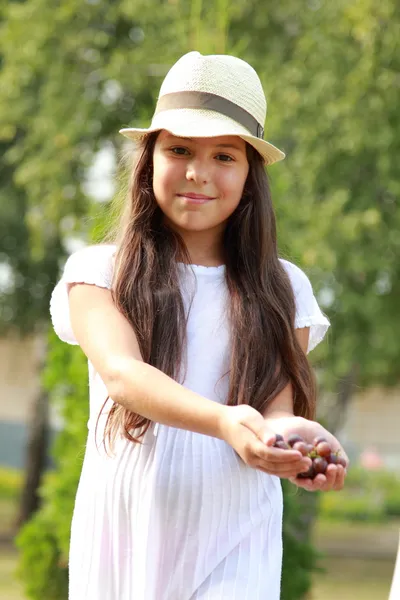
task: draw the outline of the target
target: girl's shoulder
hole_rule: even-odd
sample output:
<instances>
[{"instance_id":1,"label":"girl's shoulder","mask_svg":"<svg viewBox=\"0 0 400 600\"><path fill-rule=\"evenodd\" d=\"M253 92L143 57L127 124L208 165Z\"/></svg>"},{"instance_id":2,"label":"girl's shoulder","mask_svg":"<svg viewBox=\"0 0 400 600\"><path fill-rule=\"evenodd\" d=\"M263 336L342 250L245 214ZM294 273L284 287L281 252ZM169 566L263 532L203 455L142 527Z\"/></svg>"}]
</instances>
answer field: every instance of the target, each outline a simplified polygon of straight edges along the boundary
<instances>
[{"instance_id":1,"label":"girl's shoulder","mask_svg":"<svg viewBox=\"0 0 400 600\"><path fill-rule=\"evenodd\" d=\"M76 282L80 281L95 284L101 282L111 282L114 268L114 258L117 247L113 244L100 244L96 245L92 245L81 248L71 254L67 260L64 267L63 276L64 281L72 282Z\"/></svg>"},{"instance_id":2,"label":"girl's shoulder","mask_svg":"<svg viewBox=\"0 0 400 600\"><path fill-rule=\"evenodd\" d=\"M61 278L56 285L52 292L50 302L50 314L54 329L60 339L71 344L78 344L71 326L68 292L69 284L76 283L85 283L108 289L111 289L114 267L114 256L117 249L115 245L109 244L99 244L85 247L73 252L66 261Z\"/></svg>"},{"instance_id":3,"label":"girl's shoulder","mask_svg":"<svg viewBox=\"0 0 400 600\"><path fill-rule=\"evenodd\" d=\"M96 244L85 246L71 253L67 261L72 262L81 260L85 260L96 262L100 262L106 260L111 260L115 253L117 248L118 247L114 244L103 243L105 244Z\"/></svg>"},{"instance_id":4,"label":"girl's shoulder","mask_svg":"<svg viewBox=\"0 0 400 600\"><path fill-rule=\"evenodd\" d=\"M314 294L310 280L303 270L296 265L284 259L280 259L281 264L286 270L292 286L296 307L295 328L310 328L308 351L309 352L322 341L330 325L330 322L321 310Z\"/></svg>"},{"instance_id":5,"label":"girl's shoulder","mask_svg":"<svg viewBox=\"0 0 400 600\"><path fill-rule=\"evenodd\" d=\"M289 277L295 295L302 289L312 290L312 286L310 281L308 277L302 269L293 263L285 259L279 258L280 262L285 269L287 274Z\"/></svg>"}]
</instances>

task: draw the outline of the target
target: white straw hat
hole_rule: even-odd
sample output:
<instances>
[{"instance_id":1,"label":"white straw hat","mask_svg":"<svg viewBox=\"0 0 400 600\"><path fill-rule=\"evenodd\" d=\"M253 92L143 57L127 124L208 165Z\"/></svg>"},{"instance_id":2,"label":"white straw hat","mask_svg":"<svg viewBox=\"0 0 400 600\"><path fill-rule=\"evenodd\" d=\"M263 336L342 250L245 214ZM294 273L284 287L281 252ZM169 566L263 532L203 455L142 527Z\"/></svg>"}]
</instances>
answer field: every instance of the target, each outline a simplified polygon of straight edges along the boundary
<instances>
[{"instance_id":1,"label":"white straw hat","mask_svg":"<svg viewBox=\"0 0 400 600\"><path fill-rule=\"evenodd\" d=\"M128 128L121 129L120 133L133 140L139 140L149 133L164 129L177 136L190 137L213 137L231 135L237 135L253 146L262 156L267 165L283 159L286 155L277 148L263 139L264 125L267 107L266 100L259 77L253 68L246 62L236 57L225 55L212 55L204 56L194 51L183 55L172 67L167 74L162 84L158 100L151 124L148 129Z\"/></svg>"}]
</instances>

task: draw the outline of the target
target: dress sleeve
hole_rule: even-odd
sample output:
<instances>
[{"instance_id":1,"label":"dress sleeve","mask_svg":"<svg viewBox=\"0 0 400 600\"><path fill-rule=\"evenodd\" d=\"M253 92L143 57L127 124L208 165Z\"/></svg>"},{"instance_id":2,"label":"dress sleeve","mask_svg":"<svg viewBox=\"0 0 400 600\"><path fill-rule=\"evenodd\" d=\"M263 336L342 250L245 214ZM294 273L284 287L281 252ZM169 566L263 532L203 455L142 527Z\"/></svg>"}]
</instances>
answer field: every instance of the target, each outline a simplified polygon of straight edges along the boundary
<instances>
[{"instance_id":1,"label":"dress sleeve","mask_svg":"<svg viewBox=\"0 0 400 600\"><path fill-rule=\"evenodd\" d=\"M67 259L62 276L52 292L50 303L50 314L54 330L60 339L70 344L79 345L73 333L71 325L68 295L68 284L73 283L86 283L109 289L111 288L113 273L113 257L117 247L110 245L98 245L86 247L74 253Z\"/></svg>"},{"instance_id":2,"label":"dress sleeve","mask_svg":"<svg viewBox=\"0 0 400 600\"><path fill-rule=\"evenodd\" d=\"M299 328L310 327L310 334L308 348L308 352L314 349L323 339L330 325L330 322L321 310L314 295L312 286L306 274L297 266L285 260L281 260L289 276L294 293L296 305L296 309L295 328Z\"/></svg>"}]
</instances>

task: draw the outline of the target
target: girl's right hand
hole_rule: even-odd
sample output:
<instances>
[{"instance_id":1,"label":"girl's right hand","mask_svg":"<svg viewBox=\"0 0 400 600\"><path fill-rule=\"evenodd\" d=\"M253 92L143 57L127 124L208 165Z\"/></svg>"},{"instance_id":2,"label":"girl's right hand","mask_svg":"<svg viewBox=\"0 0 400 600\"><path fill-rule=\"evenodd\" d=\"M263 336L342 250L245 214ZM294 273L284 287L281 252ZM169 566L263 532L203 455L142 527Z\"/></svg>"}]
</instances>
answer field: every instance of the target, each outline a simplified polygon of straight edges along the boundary
<instances>
[{"instance_id":1,"label":"girl's right hand","mask_svg":"<svg viewBox=\"0 0 400 600\"><path fill-rule=\"evenodd\" d=\"M300 452L292 450L284 450L273 447L275 440L275 432L270 430L263 417L258 411L247 405L227 406L220 426L222 437L237 453L248 466L258 469L269 474L278 476L282 478L291 478L302 472L306 472L311 464L311 459L302 456Z\"/></svg>"}]
</instances>

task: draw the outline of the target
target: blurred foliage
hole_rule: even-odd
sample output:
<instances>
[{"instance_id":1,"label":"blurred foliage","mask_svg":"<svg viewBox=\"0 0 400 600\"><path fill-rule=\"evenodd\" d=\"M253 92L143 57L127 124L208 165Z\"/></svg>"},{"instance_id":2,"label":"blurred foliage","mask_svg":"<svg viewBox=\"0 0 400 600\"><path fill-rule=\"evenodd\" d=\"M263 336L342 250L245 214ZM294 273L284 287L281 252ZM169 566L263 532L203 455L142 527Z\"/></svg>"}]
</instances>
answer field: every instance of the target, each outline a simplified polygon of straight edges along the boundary
<instances>
[{"instance_id":1,"label":"blurred foliage","mask_svg":"<svg viewBox=\"0 0 400 600\"><path fill-rule=\"evenodd\" d=\"M18 566L18 575L24 579L24 591L28 598L47 600L60 600L68 598L68 571L67 566L63 561L58 538L54 531L55 520L53 515L49 514L48 507L38 512L33 519L24 526L17 538L17 546L21 551L21 559Z\"/></svg>"},{"instance_id":2,"label":"blurred foliage","mask_svg":"<svg viewBox=\"0 0 400 600\"><path fill-rule=\"evenodd\" d=\"M319 517L323 520L338 521L351 521L385 522L392 517L400 517L400 477L396 474L383 470L375 471L353 466L349 472L344 490L337 494L325 494L321 496Z\"/></svg>"},{"instance_id":3,"label":"blurred foliage","mask_svg":"<svg viewBox=\"0 0 400 600\"><path fill-rule=\"evenodd\" d=\"M52 401L57 408L65 424L63 430L59 433L52 453L57 464L57 473L47 473L40 491L43 502L41 510L22 529L17 538L17 545L21 551L19 574L24 584L26 595L35 600L60 600L67 599L68 557L71 522L76 492L83 461L87 431L87 422L89 417L87 392L87 363L83 354L73 347L63 343L51 331L49 358L43 377L44 388L51 392ZM35 563L35 571L30 567Z\"/></svg>"},{"instance_id":4,"label":"blurred foliage","mask_svg":"<svg viewBox=\"0 0 400 600\"><path fill-rule=\"evenodd\" d=\"M161 81L171 64L187 50L233 53L249 61L258 71L267 93L269 109L265 137L287 152L287 159L270 170L283 255L305 268L333 325L327 341L314 353L323 385L334 390L338 382L356 368L359 386L396 384L399 380L398 363L400 358L398 304L400 280L400 228L398 163L400 116L398 105L400 55L398 51L400 4L394 0L308 1L301 6L293 0L281 3L252 0L181 0L91 1L66 0L57 6L44 0L0 1L0 266L11 274L5 293L0 294L0 328L14 326L25 332L48 324L48 300L71 237L90 240L94 227L108 221L108 206L96 203L85 187L88 170L100 150L119 157L123 141L117 132L121 126L148 124ZM45 382L55 402L63 406L66 426L59 439L56 454L59 467L57 477L47 479L43 488L44 508L21 534L22 565L31 598L64 598L70 517L83 454L87 415L87 367L80 352L53 341ZM299 599L309 584L310 555L290 528L299 521L298 504L286 494L284 600ZM29 569L30 560L37 565L34 572Z\"/></svg>"},{"instance_id":5,"label":"blurred foliage","mask_svg":"<svg viewBox=\"0 0 400 600\"><path fill-rule=\"evenodd\" d=\"M269 104L265 136L288 152L286 161L270 169L283 253L306 269L333 325L328 341L316 353L326 366L323 383L331 388L354 367L357 371L360 385L397 383L400 354L398 313L400 236L399 183L397 158L400 142L398 100L400 56L398 51L400 4L394 0L360 0L356 2L309 0L300 11L298 2L262 3L258 0L218 0L113 2L69 0L56 8L45 0L9 2L0 1L0 141L3 157L0 179L0 221L6 230L0 233L0 256L16 273L14 288L2 300L3 323L31 316L34 324L47 317L47 299L55 280L55 265L65 252L61 242L73 234L89 239L94 215L103 210L85 194L84 179L96 153L103 147L120 154L122 139L117 132L120 126L148 124L162 78L172 63L183 53L194 47L204 52L230 52L250 61L259 73L266 90ZM23 297L26 311L16 309L23 280L27 286Z\"/></svg>"},{"instance_id":6,"label":"blurred foliage","mask_svg":"<svg viewBox=\"0 0 400 600\"><path fill-rule=\"evenodd\" d=\"M311 578L314 572L320 571L319 562L320 555L312 545L310 537L311 532L304 512L307 502L305 497L308 493L296 487L286 480L282 480L282 485L284 497L283 542L283 558L282 579L281 600L298 600L306 597L311 585ZM319 494L313 500L319 501Z\"/></svg>"}]
</instances>

